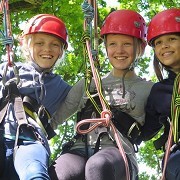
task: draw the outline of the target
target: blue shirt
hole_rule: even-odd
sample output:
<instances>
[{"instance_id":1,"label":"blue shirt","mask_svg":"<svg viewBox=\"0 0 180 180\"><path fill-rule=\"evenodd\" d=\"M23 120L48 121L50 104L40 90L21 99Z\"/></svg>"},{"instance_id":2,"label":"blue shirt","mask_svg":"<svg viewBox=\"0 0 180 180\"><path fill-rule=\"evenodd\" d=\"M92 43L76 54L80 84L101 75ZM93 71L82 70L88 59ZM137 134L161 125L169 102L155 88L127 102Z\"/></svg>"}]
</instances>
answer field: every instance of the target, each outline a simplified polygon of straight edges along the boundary
<instances>
[{"instance_id":1,"label":"blue shirt","mask_svg":"<svg viewBox=\"0 0 180 180\"><path fill-rule=\"evenodd\" d=\"M19 87L19 91L22 95L26 95L33 98L39 103L43 105L48 111L51 115L53 114L64 100L66 96L71 88L71 86L66 83L61 77L61 76L53 74L52 72L45 73L36 71L36 70L31 64L27 63L19 63L16 63L19 72L20 82L18 85ZM17 126L16 118L14 112L13 104L10 104L7 111L5 118L5 135L12 136L12 137L15 135ZM3 71L4 68L6 64L1 64L0 67L0 98L2 98L2 93L4 89L4 87L2 83ZM14 78L14 72L12 67L8 67L8 70L6 74L6 82L11 79Z\"/></svg>"}]
</instances>

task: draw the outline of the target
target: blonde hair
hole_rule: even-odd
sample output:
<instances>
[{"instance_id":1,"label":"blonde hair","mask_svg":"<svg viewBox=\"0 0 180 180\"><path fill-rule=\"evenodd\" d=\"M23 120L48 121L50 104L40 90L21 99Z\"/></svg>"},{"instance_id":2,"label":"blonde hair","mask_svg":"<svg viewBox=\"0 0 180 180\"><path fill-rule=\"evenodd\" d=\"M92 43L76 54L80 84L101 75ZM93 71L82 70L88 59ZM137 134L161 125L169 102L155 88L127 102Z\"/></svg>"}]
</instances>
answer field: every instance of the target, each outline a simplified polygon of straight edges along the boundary
<instances>
[{"instance_id":1,"label":"blonde hair","mask_svg":"<svg viewBox=\"0 0 180 180\"><path fill-rule=\"evenodd\" d=\"M32 37L32 34L28 34L30 35L25 35L22 39L21 37L20 43L21 41L21 49L22 55L25 59L26 60L31 60L31 56L29 50Z\"/></svg>"}]
</instances>

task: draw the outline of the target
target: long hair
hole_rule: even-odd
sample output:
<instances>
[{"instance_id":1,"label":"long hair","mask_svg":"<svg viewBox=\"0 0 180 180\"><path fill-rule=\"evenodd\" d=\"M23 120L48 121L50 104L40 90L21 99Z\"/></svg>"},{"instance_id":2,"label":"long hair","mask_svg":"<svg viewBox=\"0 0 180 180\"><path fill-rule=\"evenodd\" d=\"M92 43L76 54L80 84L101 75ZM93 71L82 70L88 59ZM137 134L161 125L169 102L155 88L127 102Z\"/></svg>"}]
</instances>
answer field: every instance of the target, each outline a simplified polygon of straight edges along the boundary
<instances>
[{"instance_id":1,"label":"long hair","mask_svg":"<svg viewBox=\"0 0 180 180\"><path fill-rule=\"evenodd\" d=\"M162 81L163 79L163 67L161 63L159 61L155 54L154 52L154 54L153 67L156 75L159 81Z\"/></svg>"}]
</instances>

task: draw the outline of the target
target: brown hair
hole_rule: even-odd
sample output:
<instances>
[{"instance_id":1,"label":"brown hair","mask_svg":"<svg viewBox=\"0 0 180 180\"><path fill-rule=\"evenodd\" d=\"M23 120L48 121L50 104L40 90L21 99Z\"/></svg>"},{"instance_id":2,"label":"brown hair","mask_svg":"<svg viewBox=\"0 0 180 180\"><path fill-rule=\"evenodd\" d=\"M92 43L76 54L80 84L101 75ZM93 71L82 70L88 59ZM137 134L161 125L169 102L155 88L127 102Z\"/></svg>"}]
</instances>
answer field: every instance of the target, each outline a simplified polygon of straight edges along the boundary
<instances>
[{"instance_id":1,"label":"brown hair","mask_svg":"<svg viewBox=\"0 0 180 180\"><path fill-rule=\"evenodd\" d=\"M155 73L159 81L162 81L163 79L163 75L162 74L163 70L163 66L159 61L154 52L154 56L153 65Z\"/></svg>"}]
</instances>

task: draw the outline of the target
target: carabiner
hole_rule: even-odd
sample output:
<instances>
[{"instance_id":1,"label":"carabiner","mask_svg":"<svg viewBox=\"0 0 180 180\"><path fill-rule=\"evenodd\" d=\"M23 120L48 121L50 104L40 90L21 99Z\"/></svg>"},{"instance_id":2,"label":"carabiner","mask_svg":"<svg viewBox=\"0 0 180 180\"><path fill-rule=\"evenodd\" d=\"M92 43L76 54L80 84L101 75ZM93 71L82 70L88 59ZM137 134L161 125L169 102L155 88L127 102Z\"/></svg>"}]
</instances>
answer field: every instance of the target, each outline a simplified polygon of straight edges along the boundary
<instances>
[{"instance_id":1,"label":"carabiner","mask_svg":"<svg viewBox=\"0 0 180 180\"><path fill-rule=\"evenodd\" d=\"M17 67L14 63L15 62L11 62L11 65L13 69L15 77L10 79L10 80L7 81L6 77L9 65L9 63L7 63L4 69L4 70L2 78L2 82L4 86L9 83L13 81L15 81L17 85L18 85L20 81L18 68Z\"/></svg>"}]
</instances>

